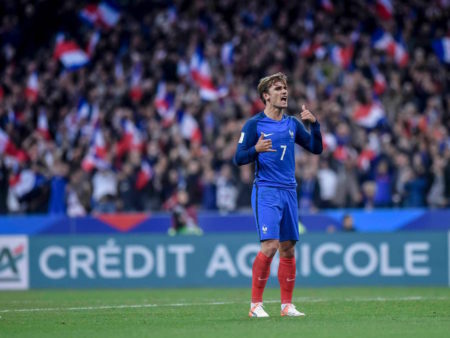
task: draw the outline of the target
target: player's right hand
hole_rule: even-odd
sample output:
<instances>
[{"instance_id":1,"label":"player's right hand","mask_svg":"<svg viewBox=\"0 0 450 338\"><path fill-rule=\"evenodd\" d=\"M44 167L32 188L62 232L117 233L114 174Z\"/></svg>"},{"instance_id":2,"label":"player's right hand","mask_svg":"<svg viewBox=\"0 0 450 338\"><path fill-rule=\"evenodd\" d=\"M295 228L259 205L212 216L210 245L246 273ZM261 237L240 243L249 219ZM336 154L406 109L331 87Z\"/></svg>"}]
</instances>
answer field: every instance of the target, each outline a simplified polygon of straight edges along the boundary
<instances>
[{"instance_id":1,"label":"player's right hand","mask_svg":"<svg viewBox=\"0 0 450 338\"><path fill-rule=\"evenodd\" d=\"M262 132L261 135L256 145L255 144L255 149L258 153L265 152L276 152L276 150L274 149L272 149L272 140L270 139L264 139L264 135Z\"/></svg>"}]
</instances>

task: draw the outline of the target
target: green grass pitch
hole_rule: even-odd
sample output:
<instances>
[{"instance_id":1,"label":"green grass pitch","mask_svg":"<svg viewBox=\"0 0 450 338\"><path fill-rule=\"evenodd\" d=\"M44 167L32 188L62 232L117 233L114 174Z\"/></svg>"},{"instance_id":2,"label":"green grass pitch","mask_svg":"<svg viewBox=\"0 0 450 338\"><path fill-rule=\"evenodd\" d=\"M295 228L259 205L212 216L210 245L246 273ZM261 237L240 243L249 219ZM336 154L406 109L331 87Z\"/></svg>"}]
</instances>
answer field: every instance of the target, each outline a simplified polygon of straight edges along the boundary
<instances>
[{"instance_id":1,"label":"green grass pitch","mask_svg":"<svg viewBox=\"0 0 450 338\"><path fill-rule=\"evenodd\" d=\"M450 288L338 288L296 289L294 295L295 305L307 315L303 318L280 317L279 289L269 289L265 290L265 307L271 318L248 318L250 289L198 289L87 290L83 291L69 290L57 291L51 290L16 292L0 292L0 337L173 337L319 337L427 337L450 337Z\"/></svg>"}]
</instances>

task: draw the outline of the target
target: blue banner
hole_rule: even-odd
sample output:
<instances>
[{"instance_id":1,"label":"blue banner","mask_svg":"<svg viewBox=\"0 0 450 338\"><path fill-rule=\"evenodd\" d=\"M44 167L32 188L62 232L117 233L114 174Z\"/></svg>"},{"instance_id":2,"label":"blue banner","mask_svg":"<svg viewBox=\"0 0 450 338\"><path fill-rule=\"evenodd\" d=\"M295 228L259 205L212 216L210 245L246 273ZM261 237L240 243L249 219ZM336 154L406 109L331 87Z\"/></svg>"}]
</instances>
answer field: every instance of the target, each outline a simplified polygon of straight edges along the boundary
<instances>
[{"instance_id":1,"label":"blue banner","mask_svg":"<svg viewBox=\"0 0 450 338\"><path fill-rule=\"evenodd\" d=\"M244 234L239 235L225 234L196 237L175 237L152 235L37 236L29 238L29 284L31 288L69 288L201 287L251 287L252 262L260 247L256 235ZM299 286L406 285L449 285L449 233L408 233L362 234L305 234L296 247L297 278L295 283ZM274 257L268 286L278 286L277 274L278 257Z\"/></svg>"},{"instance_id":2,"label":"blue banner","mask_svg":"<svg viewBox=\"0 0 450 338\"><path fill-rule=\"evenodd\" d=\"M171 225L171 215L167 213L138 213L136 214L103 214L71 218L64 215L55 216L50 215L34 216L12 216L0 217L0 235L23 234L29 235L46 234L54 235L61 234L113 234L128 233L132 234L155 233L166 234ZM313 214L301 214L299 221L306 233L327 232L331 229L339 232L342 228L342 220L345 215L350 215L354 222L354 228L359 232L427 231L450 231L450 210L405 209L365 210L338 210L323 211ZM198 226L206 233L255 232L255 221L252 213L248 211L240 213L233 213L225 215L215 212L198 212Z\"/></svg>"}]
</instances>

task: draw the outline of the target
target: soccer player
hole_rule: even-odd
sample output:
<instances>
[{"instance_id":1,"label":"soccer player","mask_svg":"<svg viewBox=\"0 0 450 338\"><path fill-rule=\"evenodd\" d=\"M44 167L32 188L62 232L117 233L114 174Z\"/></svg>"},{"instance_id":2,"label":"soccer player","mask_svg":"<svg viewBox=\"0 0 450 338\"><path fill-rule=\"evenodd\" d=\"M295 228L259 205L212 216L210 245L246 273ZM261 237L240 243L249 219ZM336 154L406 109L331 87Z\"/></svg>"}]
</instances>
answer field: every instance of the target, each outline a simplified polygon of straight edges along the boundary
<instances>
[{"instance_id":1,"label":"soccer player","mask_svg":"<svg viewBox=\"0 0 450 338\"><path fill-rule=\"evenodd\" d=\"M244 165L255 161L255 177L252 194L252 204L261 246L260 252L256 256L252 270L252 296L249 317L269 317L263 307L262 297L265 286L270 274L270 264L278 249L280 258L278 273L281 293L281 316L304 316L304 313L298 311L292 303L292 296L295 283L295 275L296 267L294 253L294 246L299 239L298 224L298 205L296 191L294 144L298 144L314 154L320 154L323 150L319 123L313 114L303 104L300 118L304 121L310 121L310 134L296 117L285 115L284 111L288 105L288 96L287 77L282 73L277 73L260 79L257 89L260 97L265 105L265 109L247 121L243 127L238 143L234 161L238 165Z\"/></svg>"}]
</instances>

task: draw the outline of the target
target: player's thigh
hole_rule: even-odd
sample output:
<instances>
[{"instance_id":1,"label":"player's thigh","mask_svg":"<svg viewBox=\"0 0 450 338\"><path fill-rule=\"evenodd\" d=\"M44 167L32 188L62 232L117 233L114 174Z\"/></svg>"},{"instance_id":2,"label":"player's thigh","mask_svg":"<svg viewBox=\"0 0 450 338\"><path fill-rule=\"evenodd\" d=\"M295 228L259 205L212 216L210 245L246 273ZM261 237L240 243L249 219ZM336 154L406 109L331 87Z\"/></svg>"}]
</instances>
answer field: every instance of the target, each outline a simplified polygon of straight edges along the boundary
<instances>
[{"instance_id":1,"label":"player's thigh","mask_svg":"<svg viewBox=\"0 0 450 338\"><path fill-rule=\"evenodd\" d=\"M297 195L295 190L286 190L282 192L283 210L282 219L280 223L280 242L289 241L299 241L298 218L298 206Z\"/></svg>"},{"instance_id":2,"label":"player's thigh","mask_svg":"<svg viewBox=\"0 0 450 338\"><path fill-rule=\"evenodd\" d=\"M280 227L280 222L282 215L282 211L280 205L280 201L278 189L266 187L258 187L254 186L252 193L252 205L256 223L256 225L260 240L279 239Z\"/></svg>"}]
</instances>

